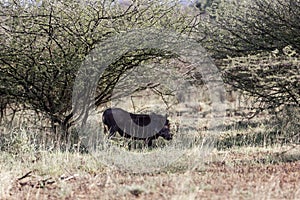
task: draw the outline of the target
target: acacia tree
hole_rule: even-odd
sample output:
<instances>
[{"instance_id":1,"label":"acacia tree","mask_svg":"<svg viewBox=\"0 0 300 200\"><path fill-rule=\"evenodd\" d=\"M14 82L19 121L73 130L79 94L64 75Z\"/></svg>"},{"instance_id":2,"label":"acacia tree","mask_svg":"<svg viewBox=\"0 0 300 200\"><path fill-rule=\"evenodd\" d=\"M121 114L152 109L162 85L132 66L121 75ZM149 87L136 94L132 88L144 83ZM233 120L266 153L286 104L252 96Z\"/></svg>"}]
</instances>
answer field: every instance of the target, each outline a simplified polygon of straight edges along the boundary
<instances>
[{"instance_id":1,"label":"acacia tree","mask_svg":"<svg viewBox=\"0 0 300 200\"><path fill-rule=\"evenodd\" d=\"M295 128L292 132L296 134L299 129L299 122L300 116L299 112L300 102L300 39L300 1L292 0L257 0L251 1L243 0L227 1L225 0L218 4L218 9L213 12L213 18L207 18L207 23L201 25L202 34L207 36L203 42L205 46L218 61L218 65L223 73L224 81L233 87L253 97L259 103L255 113L268 109L277 114L277 116L289 113L280 118L286 118L285 122L289 123L293 122ZM292 108L293 112L285 112Z\"/></svg>"},{"instance_id":2,"label":"acacia tree","mask_svg":"<svg viewBox=\"0 0 300 200\"><path fill-rule=\"evenodd\" d=\"M252 96L257 97L259 101L263 102L265 106L262 108L275 108L285 104L299 105L300 101L299 92L299 76L300 26L300 2L293 0L286 1L280 0L273 1L267 0L243 1L224 1L218 4L218 9L214 11L214 18L207 18L208 22L201 27L207 37L203 42L215 58L219 59L220 67L224 73L224 80L229 84L236 88L247 92Z\"/></svg>"},{"instance_id":3,"label":"acacia tree","mask_svg":"<svg viewBox=\"0 0 300 200\"><path fill-rule=\"evenodd\" d=\"M0 16L0 32L1 36L0 43L0 89L1 97L7 97L12 98L18 103L45 114L50 120L53 126L58 125L62 133L66 133L68 129L74 122L72 106L72 91L76 73L85 57L101 42L115 34L129 30L148 27L172 29L180 33L191 33L195 24L192 16L180 15L174 4L143 1L135 1L128 5L119 5L112 1L32 1L25 5L25 1L9 0L1 3ZM100 83L103 87L97 97L97 105L108 101L111 96L111 91L121 74L127 70L137 66L143 61L157 57L164 58L169 58L170 54L165 52L149 50L129 52L123 56L109 67L105 81Z\"/></svg>"}]
</instances>

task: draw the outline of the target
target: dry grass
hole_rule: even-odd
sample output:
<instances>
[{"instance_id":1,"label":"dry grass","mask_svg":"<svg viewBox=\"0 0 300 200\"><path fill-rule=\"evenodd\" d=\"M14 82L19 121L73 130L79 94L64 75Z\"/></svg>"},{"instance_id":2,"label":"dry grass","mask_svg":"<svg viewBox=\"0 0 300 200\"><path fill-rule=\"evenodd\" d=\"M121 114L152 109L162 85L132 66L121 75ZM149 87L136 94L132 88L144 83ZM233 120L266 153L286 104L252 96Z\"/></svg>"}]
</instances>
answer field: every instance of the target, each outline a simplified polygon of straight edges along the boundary
<instances>
[{"instance_id":1,"label":"dry grass","mask_svg":"<svg viewBox=\"0 0 300 200\"><path fill-rule=\"evenodd\" d=\"M276 146L268 148L246 147L219 151L215 149L193 168L189 167L191 159L187 156L158 172L146 173L133 173L121 171L111 166L105 166L89 154L50 152L29 152L21 156L13 156L5 152L0 152L0 162L1 166L0 173L0 199L225 199L300 199L300 193L300 146ZM194 158L196 154L191 151L190 158Z\"/></svg>"}]
</instances>

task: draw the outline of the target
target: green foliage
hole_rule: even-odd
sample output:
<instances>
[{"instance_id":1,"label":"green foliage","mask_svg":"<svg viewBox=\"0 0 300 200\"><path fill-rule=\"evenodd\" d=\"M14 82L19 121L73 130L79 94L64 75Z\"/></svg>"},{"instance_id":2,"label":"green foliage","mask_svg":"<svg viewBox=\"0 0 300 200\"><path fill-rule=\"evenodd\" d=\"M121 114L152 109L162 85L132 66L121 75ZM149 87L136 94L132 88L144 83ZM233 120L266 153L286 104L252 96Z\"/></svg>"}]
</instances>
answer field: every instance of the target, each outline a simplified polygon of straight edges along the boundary
<instances>
[{"instance_id":1,"label":"green foliage","mask_svg":"<svg viewBox=\"0 0 300 200\"><path fill-rule=\"evenodd\" d=\"M279 108L286 105L299 106L300 104L300 91L299 93L300 84L299 80L300 74L299 68L300 64L300 56L289 46L282 50L286 53L283 55L279 55L275 52L271 53L263 53L241 57L227 58L223 63L223 73L225 82L231 85L235 88L244 91L249 95L256 98L258 102L262 102L259 110Z\"/></svg>"},{"instance_id":2,"label":"green foliage","mask_svg":"<svg viewBox=\"0 0 300 200\"><path fill-rule=\"evenodd\" d=\"M253 54L260 51L271 51L277 49L282 49L287 46L291 45L298 53L300 50L300 35L299 37L300 28L299 24L300 8L300 2L293 0L277 0L273 1L269 0L256 0L252 1L244 0L238 0L228 1L224 0L216 6L219 9L208 10L208 12L212 14L213 18L208 18L206 23L199 27L205 36L205 39L202 41L206 48L212 52L214 57L223 58L228 55L232 56L242 56L250 53Z\"/></svg>"}]
</instances>

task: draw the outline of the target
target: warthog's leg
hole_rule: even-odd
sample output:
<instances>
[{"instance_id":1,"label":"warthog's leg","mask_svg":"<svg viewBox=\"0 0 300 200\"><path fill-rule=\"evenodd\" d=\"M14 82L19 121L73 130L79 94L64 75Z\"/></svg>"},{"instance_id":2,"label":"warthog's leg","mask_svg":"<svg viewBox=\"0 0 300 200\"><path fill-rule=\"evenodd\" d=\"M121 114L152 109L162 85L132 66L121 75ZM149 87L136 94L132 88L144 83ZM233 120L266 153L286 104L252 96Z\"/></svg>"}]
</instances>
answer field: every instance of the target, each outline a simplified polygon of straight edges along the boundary
<instances>
[{"instance_id":1,"label":"warthog's leg","mask_svg":"<svg viewBox=\"0 0 300 200\"><path fill-rule=\"evenodd\" d=\"M145 143L147 147L151 147L152 145L152 138L147 138L146 140L145 138Z\"/></svg>"},{"instance_id":2,"label":"warthog's leg","mask_svg":"<svg viewBox=\"0 0 300 200\"><path fill-rule=\"evenodd\" d=\"M117 127L116 126L112 126L109 130L109 134L108 136L109 140L111 137L115 136L115 134L117 131Z\"/></svg>"},{"instance_id":3,"label":"warthog's leg","mask_svg":"<svg viewBox=\"0 0 300 200\"><path fill-rule=\"evenodd\" d=\"M104 126L104 133L107 134L108 132L108 128L105 124Z\"/></svg>"}]
</instances>

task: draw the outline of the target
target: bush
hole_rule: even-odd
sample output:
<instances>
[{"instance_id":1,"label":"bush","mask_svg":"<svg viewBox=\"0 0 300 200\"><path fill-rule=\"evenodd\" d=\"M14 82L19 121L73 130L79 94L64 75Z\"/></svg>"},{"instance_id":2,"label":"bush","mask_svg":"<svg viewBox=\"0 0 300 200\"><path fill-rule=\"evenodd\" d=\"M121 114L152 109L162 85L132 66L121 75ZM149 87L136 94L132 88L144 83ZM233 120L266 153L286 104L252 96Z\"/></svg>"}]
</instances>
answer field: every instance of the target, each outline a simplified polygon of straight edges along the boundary
<instances>
[{"instance_id":1,"label":"bush","mask_svg":"<svg viewBox=\"0 0 300 200\"><path fill-rule=\"evenodd\" d=\"M300 56L290 47L283 48L284 54L282 55L278 55L274 53L263 53L241 57L229 58L224 60L222 68L225 82L237 89L243 91L247 94L255 98L260 104L257 111L259 112L266 109L270 109L280 111L287 106L298 106L300 103L300 94L299 90L300 86L299 77Z\"/></svg>"},{"instance_id":2,"label":"bush","mask_svg":"<svg viewBox=\"0 0 300 200\"><path fill-rule=\"evenodd\" d=\"M209 14L205 22L201 24L202 34L206 36L201 41L217 61L217 63L223 73L224 81L238 90L254 98L257 106L254 109L254 114L257 114L266 109L273 116L270 125L275 127L274 133L283 136L285 141L291 141L298 142L299 124L300 90L300 19L300 1L290 0L256 0L252 1L246 0L238 0L228 1L224 0L217 4L217 9L208 9Z\"/></svg>"}]
</instances>

